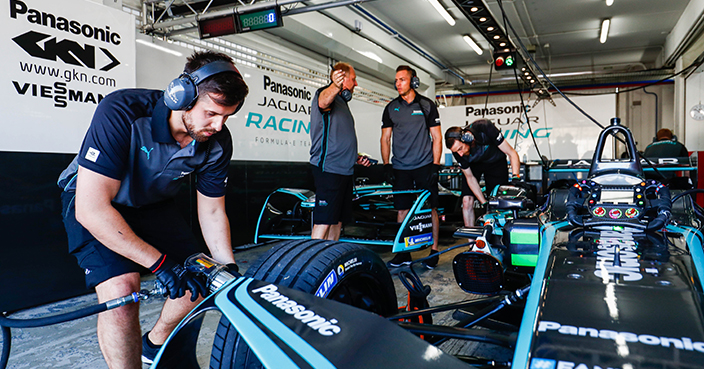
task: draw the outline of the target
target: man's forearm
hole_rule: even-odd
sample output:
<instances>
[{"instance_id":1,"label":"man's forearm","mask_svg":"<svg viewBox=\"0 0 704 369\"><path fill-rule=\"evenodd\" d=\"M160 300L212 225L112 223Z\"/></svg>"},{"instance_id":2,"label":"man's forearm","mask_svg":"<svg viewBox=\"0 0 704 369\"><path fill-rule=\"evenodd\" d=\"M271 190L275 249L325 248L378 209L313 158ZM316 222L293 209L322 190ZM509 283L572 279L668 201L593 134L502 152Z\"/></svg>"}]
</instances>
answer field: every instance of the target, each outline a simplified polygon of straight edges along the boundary
<instances>
[{"instance_id":1,"label":"man's forearm","mask_svg":"<svg viewBox=\"0 0 704 369\"><path fill-rule=\"evenodd\" d=\"M383 137L382 136L381 142L381 146L380 150L381 150L382 163L385 164L389 164L390 162L390 140Z\"/></svg>"},{"instance_id":2,"label":"man's forearm","mask_svg":"<svg viewBox=\"0 0 704 369\"><path fill-rule=\"evenodd\" d=\"M336 86L335 84L332 84L326 88L319 94L318 101L318 105L320 109L328 109L333 102L338 93L341 91L341 87Z\"/></svg>"},{"instance_id":3,"label":"man's forearm","mask_svg":"<svg viewBox=\"0 0 704 369\"><path fill-rule=\"evenodd\" d=\"M483 194L481 190L481 188L478 182L474 176L470 176L465 173L465 178L467 182L468 186L477 199L481 204L485 203L487 201Z\"/></svg>"},{"instance_id":4,"label":"man's forearm","mask_svg":"<svg viewBox=\"0 0 704 369\"><path fill-rule=\"evenodd\" d=\"M235 263L231 243L231 235L229 221L227 217L224 205L224 199L217 199L207 198L199 193L198 196L198 215L201 228L204 239L213 257L218 261L222 263Z\"/></svg>"},{"instance_id":5,"label":"man's forearm","mask_svg":"<svg viewBox=\"0 0 704 369\"><path fill-rule=\"evenodd\" d=\"M87 230L102 244L109 249L147 268L153 265L156 260L161 256L161 252L144 241L135 234L118 211L110 205L102 205L86 203L77 197L76 202L76 217L79 222Z\"/></svg>"}]
</instances>

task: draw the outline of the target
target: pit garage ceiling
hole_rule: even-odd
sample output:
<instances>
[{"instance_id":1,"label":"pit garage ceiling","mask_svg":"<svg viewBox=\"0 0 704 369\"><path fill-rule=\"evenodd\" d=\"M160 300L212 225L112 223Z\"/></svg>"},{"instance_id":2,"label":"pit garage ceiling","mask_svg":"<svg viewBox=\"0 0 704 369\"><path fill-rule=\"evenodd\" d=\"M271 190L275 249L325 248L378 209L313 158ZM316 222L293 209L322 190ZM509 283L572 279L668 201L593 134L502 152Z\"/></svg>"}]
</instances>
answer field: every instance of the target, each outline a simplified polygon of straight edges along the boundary
<instances>
[{"instance_id":1,"label":"pit garage ceiling","mask_svg":"<svg viewBox=\"0 0 704 369\"><path fill-rule=\"evenodd\" d=\"M616 82L628 77L632 80L652 80L676 71L675 61L691 46L700 43L704 0L614 0L610 6L603 0L438 0L456 22L453 27L434 9L429 0L315 0L286 3L283 7L285 27L262 31L324 57L350 58L355 65L363 65L364 71L382 80L391 81L398 62L408 62L436 81L436 93L447 91L469 91L486 85L489 76L492 54L490 45L481 32L466 16L470 5L487 8L500 27L504 28L503 14L540 67L559 84L568 85ZM123 5L142 8L143 4L164 8L170 3L174 6L188 4L192 7L182 14L165 14L162 21L192 16L198 5L205 5L210 1L182 0L123 0ZM263 3L259 0L213 1L208 12ZM367 53L361 59L343 51L354 41L350 37L360 38L371 45L367 52L355 46L357 52ZM346 28L352 36L336 37L326 30L331 22ZM599 36L602 20L612 20L606 43L600 43ZM463 39L462 35L469 35L483 50L482 56L473 51ZM503 29L517 47L518 40L509 29ZM494 73L495 82L511 77ZM190 23L191 32L197 34L194 23ZM321 10L305 11L306 7L316 7ZM189 24L179 26L187 33ZM377 54L377 58L369 57L369 52ZM169 32L177 28L159 30Z\"/></svg>"}]
</instances>

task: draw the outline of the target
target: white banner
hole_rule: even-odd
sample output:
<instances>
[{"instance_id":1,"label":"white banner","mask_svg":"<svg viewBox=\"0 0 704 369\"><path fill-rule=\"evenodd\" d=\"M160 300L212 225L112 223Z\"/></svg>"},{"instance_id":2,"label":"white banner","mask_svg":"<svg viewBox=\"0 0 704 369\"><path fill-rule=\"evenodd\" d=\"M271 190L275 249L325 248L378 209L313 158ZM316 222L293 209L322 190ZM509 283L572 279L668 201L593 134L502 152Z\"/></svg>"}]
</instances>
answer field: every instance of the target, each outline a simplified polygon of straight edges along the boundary
<instances>
[{"instance_id":1,"label":"white banner","mask_svg":"<svg viewBox=\"0 0 704 369\"><path fill-rule=\"evenodd\" d=\"M45 152L71 153L78 150L97 104L108 93L121 88L135 87L135 28L133 16L112 8L84 0L0 0L3 4L0 8L4 18L0 21L0 49L5 54L0 60L1 80L0 107L4 135L0 151Z\"/></svg>"},{"instance_id":2,"label":"white banner","mask_svg":"<svg viewBox=\"0 0 704 369\"><path fill-rule=\"evenodd\" d=\"M250 91L243 108L236 116L229 119L227 124L232 134L234 150L232 160L280 161L289 162L307 162L310 158L310 116L311 102L317 88L312 86L294 82L272 73L266 73L254 68L238 67L243 74ZM352 100L349 105L354 117L360 152L365 151L378 159L381 118L383 107ZM377 119L369 119L370 114ZM367 135L371 131L374 135Z\"/></svg>"},{"instance_id":3,"label":"white banner","mask_svg":"<svg viewBox=\"0 0 704 369\"><path fill-rule=\"evenodd\" d=\"M463 126L483 117L489 119L500 129L509 143L517 150L522 161L528 160L538 160L538 155L527 125L521 117L524 108L526 110L532 131L541 154L551 159L573 159L592 158L597 139L601 129L562 98L553 96L556 107L544 99L534 107L528 103L522 109L520 102L491 103L485 108L484 104L448 107L440 110L443 133L451 126ZM610 120L615 114L615 95L600 95L598 96L588 96L570 97L574 102L604 126L608 126ZM603 152L610 156L611 148L610 143ZM445 148L446 153L451 152Z\"/></svg>"}]
</instances>

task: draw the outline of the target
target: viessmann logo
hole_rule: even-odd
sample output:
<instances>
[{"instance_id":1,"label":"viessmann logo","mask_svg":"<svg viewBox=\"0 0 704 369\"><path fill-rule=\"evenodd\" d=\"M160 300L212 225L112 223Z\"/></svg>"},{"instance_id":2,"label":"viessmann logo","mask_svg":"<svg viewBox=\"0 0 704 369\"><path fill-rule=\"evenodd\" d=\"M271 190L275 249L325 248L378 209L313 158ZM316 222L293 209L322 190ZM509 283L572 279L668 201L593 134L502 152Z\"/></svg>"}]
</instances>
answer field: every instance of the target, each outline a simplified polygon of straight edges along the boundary
<instances>
[{"instance_id":1,"label":"viessmann logo","mask_svg":"<svg viewBox=\"0 0 704 369\"><path fill-rule=\"evenodd\" d=\"M13 41L32 57L54 61L59 59L68 64L96 69L96 47L87 43L82 46L78 42L68 39L59 40L51 35L31 30L13 38ZM75 35L117 46L121 44L121 36L117 33L111 31L109 26L99 27L81 23L75 20L70 20L64 17L30 8L23 2L18 0L10 0L10 17L15 20L22 16L30 23L54 29ZM102 54L110 60L106 65L100 67L100 71L109 71L121 63L105 48L99 47Z\"/></svg>"},{"instance_id":2,"label":"viessmann logo","mask_svg":"<svg viewBox=\"0 0 704 369\"><path fill-rule=\"evenodd\" d=\"M334 318L329 320L321 316L292 300L288 297L280 293L277 286L272 284L252 290L252 293L259 293L260 298L269 302L275 306L324 336L331 336L341 332L341 328L335 324L339 322Z\"/></svg>"}]
</instances>

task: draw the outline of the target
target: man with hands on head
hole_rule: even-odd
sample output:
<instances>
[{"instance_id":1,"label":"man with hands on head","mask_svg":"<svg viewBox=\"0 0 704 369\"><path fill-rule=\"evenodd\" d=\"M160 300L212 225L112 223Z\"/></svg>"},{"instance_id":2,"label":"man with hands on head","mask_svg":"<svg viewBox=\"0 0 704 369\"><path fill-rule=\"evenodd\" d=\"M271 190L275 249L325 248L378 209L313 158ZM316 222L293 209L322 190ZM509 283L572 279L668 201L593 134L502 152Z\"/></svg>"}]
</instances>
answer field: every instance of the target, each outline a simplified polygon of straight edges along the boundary
<instances>
[{"instance_id":1,"label":"man with hands on head","mask_svg":"<svg viewBox=\"0 0 704 369\"><path fill-rule=\"evenodd\" d=\"M437 212L438 200L438 175L442 151L442 135L438 110L433 101L417 93L415 89L419 87L419 81L415 71L407 65L402 65L396 68L395 86L399 96L393 100L385 107L382 118L381 153L387 180L393 180L393 190L424 189L430 191L430 202L432 209L432 229L433 243L431 247L430 255L436 254L438 250L439 220ZM403 195L397 194L394 198L394 206L398 211L397 220L400 224L409 212L415 197L410 194ZM392 267L411 264L412 259L409 252L399 253L387 264ZM427 268L432 269L438 264L437 255L423 263ZM391 164L390 157L393 150L393 164Z\"/></svg>"},{"instance_id":2,"label":"man with hands on head","mask_svg":"<svg viewBox=\"0 0 704 369\"><path fill-rule=\"evenodd\" d=\"M358 155L356 134L354 120L348 105L357 82L354 68L349 63L339 62L333 66L330 76L331 83L317 90L312 100L310 132L311 137L310 162L316 190L315 207L313 213L313 226L311 238L316 239L339 240L343 221L350 221L352 216L353 174L354 163L366 166L371 165L367 157Z\"/></svg>"},{"instance_id":3,"label":"man with hands on head","mask_svg":"<svg viewBox=\"0 0 704 369\"><path fill-rule=\"evenodd\" d=\"M520 181L520 159L517 153L504 138L503 134L487 119L479 119L465 127L451 127L446 131L445 136L446 147L451 150L455 159L459 164L466 180L462 182L462 202L464 225L469 227L475 225L474 199L479 200L481 205L485 206L487 201L478 182L483 173L487 192L491 192L495 186L508 182L508 172L506 168L506 155L509 158L512 176L512 181Z\"/></svg>"},{"instance_id":4,"label":"man with hands on head","mask_svg":"<svg viewBox=\"0 0 704 369\"><path fill-rule=\"evenodd\" d=\"M182 267L185 258L201 250L173 200L189 174L197 175L197 210L203 237L213 257L236 273L224 197L226 190L228 168L232 154L232 138L224 122L244 104L249 89L228 55L208 51L196 52L188 58L183 75L171 82L166 91L138 89L119 90L106 96L97 107L79 153L59 177L59 186L63 188L62 197L64 223L69 239L69 249L85 272L87 287L94 287L100 303L140 290L140 271L147 267L168 290L168 298L154 327L140 339L139 304L132 304L102 313L98 316L98 338L102 353L110 368L141 368L140 353L143 362L150 363L167 337L187 313L192 310L207 291L202 283Z\"/></svg>"}]
</instances>

